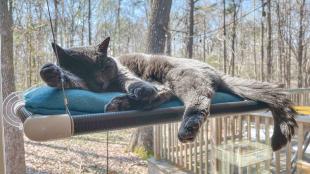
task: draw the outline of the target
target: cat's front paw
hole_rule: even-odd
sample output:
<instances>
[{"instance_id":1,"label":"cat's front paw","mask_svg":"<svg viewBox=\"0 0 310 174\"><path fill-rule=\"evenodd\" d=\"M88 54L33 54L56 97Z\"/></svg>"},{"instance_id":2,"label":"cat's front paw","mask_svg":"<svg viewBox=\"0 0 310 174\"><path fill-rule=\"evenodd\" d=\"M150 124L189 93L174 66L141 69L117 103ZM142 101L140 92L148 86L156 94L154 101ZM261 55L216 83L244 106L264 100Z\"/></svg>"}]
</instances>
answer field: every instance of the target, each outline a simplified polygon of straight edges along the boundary
<instances>
[{"instance_id":1,"label":"cat's front paw","mask_svg":"<svg viewBox=\"0 0 310 174\"><path fill-rule=\"evenodd\" d=\"M111 112L122 111L130 109L131 105L130 98L126 95L122 96L121 96L113 98L109 103L105 105L105 112Z\"/></svg>"},{"instance_id":2,"label":"cat's front paw","mask_svg":"<svg viewBox=\"0 0 310 174\"><path fill-rule=\"evenodd\" d=\"M187 111L183 117L180 128L179 127L178 138L182 143L190 142L193 142L195 139L198 133L200 128L204 122L209 113L210 112L206 109L207 110L203 110L195 111L196 110L191 111Z\"/></svg>"},{"instance_id":3,"label":"cat's front paw","mask_svg":"<svg viewBox=\"0 0 310 174\"><path fill-rule=\"evenodd\" d=\"M157 95L158 91L156 87L151 84L150 84L146 82L138 82L131 84L129 87L129 97L137 101L150 101L154 99Z\"/></svg>"},{"instance_id":4,"label":"cat's front paw","mask_svg":"<svg viewBox=\"0 0 310 174\"><path fill-rule=\"evenodd\" d=\"M46 64L41 68L40 73L40 75L43 81L48 85L52 87L57 87L61 85L61 68L54 64Z\"/></svg>"}]
</instances>

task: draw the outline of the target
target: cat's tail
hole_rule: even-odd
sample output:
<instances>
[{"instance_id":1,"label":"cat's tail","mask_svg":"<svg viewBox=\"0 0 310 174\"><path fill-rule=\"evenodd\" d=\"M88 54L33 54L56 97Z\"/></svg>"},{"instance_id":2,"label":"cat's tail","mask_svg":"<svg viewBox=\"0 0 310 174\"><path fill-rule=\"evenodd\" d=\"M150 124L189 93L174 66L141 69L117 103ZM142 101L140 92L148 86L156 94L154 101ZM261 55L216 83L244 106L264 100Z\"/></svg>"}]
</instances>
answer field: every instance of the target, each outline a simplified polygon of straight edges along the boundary
<instances>
[{"instance_id":1,"label":"cat's tail","mask_svg":"<svg viewBox=\"0 0 310 174\"><path fill-rule=\"evenodd\" d=\"M279 86L272 84L264 82L260 82L252 80L249 80L233 77L226 75L221 75L222 83L220 87L221 89L235 94L239 96L250 100L262 102L268 105L272 113L274 121L274 131L271 140L271 145L273 150L275 151L280 149L288 143L291 139L295 132L295 127L297 127L297 123L295 119L296 111L292 108L292 103L287 97L287 96Z\"/></svg>"}]
</instances>

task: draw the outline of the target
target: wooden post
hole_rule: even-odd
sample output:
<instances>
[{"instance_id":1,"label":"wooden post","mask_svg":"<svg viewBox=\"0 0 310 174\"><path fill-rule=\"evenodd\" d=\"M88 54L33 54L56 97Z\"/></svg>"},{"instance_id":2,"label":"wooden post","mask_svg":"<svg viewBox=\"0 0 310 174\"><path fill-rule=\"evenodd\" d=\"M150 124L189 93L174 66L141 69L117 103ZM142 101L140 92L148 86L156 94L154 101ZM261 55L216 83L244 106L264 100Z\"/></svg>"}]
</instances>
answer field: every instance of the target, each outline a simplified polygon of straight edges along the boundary
<instances>
[{"instance_id":1,"label":"wooden post","mask_svg":"<svg viewBox=\"0 0 310 174\"><path fill-rule=\"evenodd\" d=\"M210 141L211 139L212 156L211 165L211 169L212 173L216 174L217 172L218 174L219 168L219 161L216 159L215 154L215 146L217 146L219 142L218 139L219 141L218 135L219 137L219 131L217 127L218 123L218 119L214 118L210 120L211 124L211 129L212 131Z\"/></svg>"},{"instance_id":2,"label":"wooden post","mask_svg":"<svg viewBox=\"0 0 310 174\"><path fill-rule=\"evenodd\" d=\"M208 157L209 159L208 152L208 146L209 140L208 142L209 138L208 140L209 131L208 133L209 124L209 120L207 119L205 123L205 127L204 125L205 129L205 173L208 173Z\"/></svg>"},{"instance_id":3,"label":"wooden post","mask_svg":"<svg viewBox=\"0 0 310 174\"><path fill-rule=\"evenodd\" d=\"M298 143L297 158L297 160L302 160L303 153L302 146L303 148L304 138L304 130L303 126L304 126L302 122L299 122L298 127L298 131L297 135ZM297 174L300 174L301 172L299 168L297 168Z\"/></svg>"},{"instance_id":4,"label":"wooden post","mask_svg":"<svg viewBox=\"0 0 310 174\"><path fill-rule=\"evenodd\" d=\"M290 149L292 149L291 142L288 142L287 146L286 161L286 173L289 174L291 173L291 154L292 150Z\"/></svg>"},{"instance_id":5,"label":"wooden post","mask_svg":"<svg viewBox=\"0 0 310 174\"><path fill-rule=\"evenodd\" d=\"M197 151L197 147L198 141L197 143L198 139L197 141L198 137L198 134L196 138L195 137L194 146L194 173L197 173L198 171L198 160L197 155L198 155Z\"/></svg>"},{"instance_id":6,"label":"wooden post","mask_svg":"<svg viewBox=\"0 0 310 174\"><path fill-rule=\"evenodd\" d=\"M171 152L172 154L171 150L172 152L171 146L172 148L172 143L171 139L172 133L171 134L172 129L171 131L171 124L173 123L169 123L168 126L168 160L171 161L172 159L172 157Z\"/></svg>"},{"instance_id":7,"label":"wooden post","mask_svg":"<svg viewBox=\"0 0 310 174\"><path fill-rule=\"evenodd\" d=\"M259 116L255 116L255 123L256 137L256 142L260 142L260 117ZM259 162L257 165L256 163L256 170L259 170L260 166Z\"/></svg>"},{"instance_id":8,"label":"wooden post","mask_svg":"<svg viewBox=\"0 0 310 174\"><path fill-rule=\"evenodd\" d=\"M160 158L160 151L159 147L160 149L159 144L160 146L159 138L158 133L159 135L159 125L155 125L153 128L154 134L153 132L154 144L153 142L154 148L153 146L154 152L154 158L157 160L161 159Z\"/></svg>"},{"instance_id":9,"label":"wooden post","mask_svg":"<svg viewBox=\"0 0 310 174\"><path fill-rule=\"evenodd\" d=\"M272 144L270 142L270 137L269 139L270 135L270 122L271 122L270 118L265 118L265 143L268 145ZM270 169L270 165L271 161L269 160L265 162L265 169L269 171Z\"/></svg>"},{"instance_id":10,"label":"wooden post","mask_svg":"<svg viewBox=\"0 0 310 174\"><path fill-rule=\"evenodd\" d=\"M247 136L249 141L251 141L251 115L249 115L247 119Z\"/></svg>"},{"instance_id":11,"label":"wooden post","mask_svg":"<svg viewBox=\"0 0 310 174\"><path fill-rule=\"evenodd\" d=\"M276 171L275 172L276 174L280 174L281 167L280 160L280 154L279 150L275 152L275 165Z\"/></svg>"},{"instance_id":12,"label":"wooden post","mask_svg":"<svg viewBox=\"0 0 310 174\"><path fill-rule=\"evenodd\" d=\"M200 129L199 142L199 154L200 152L199 158L200 156L199 161L200 170L199 173L202 174L203 174L203 138L204 128L204 124L203 124Z\"/></svg>"}]
</instances>

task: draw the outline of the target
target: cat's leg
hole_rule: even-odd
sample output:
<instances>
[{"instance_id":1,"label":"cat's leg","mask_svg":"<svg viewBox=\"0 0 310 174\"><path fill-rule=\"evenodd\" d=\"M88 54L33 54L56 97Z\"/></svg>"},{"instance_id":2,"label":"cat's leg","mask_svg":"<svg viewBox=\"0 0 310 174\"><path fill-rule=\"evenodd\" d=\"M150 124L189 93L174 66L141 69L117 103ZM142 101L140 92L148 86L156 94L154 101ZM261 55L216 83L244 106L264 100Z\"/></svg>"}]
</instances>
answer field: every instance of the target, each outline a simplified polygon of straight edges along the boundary
<instances>
[{"instance_id":1,"label":"cat's leg","mask_svg":"<svg viewBox=\"0 0 310 174\"><path fill-rule=\"evenodd\" d=\"M154 100L154 104L164 100L167 97L163 97L161 96L166 96L168 95L164 95L164 91L159 88L154 84L143 80L135 75L126 68L121 65L118 66L119 69L118 80L121 90L126 93L126 94L122 96L116 97L109 102L105 107L105 110L110 112L115 111L121 111L131 109L142 109L146 106L150 105ZM162 98L161 100L158 98Z\"/></svg>"},{"instance_id":2,"label":"cat's leg","mask_svg":"<svg viewBox=\"0 0 310 174\"><path fill-rule=\"evenodd\" d=\"M172 90L165 85L160 84L158 83L153 84L155 85L158 90L157 95L151 100L147 103L144 104L142 109L146 110L153 109L158 107L162 104L172 99L173 98L175 98L175 96Z\"/></svg>"},{"instance_id":3,"label":"cat's leg","mask_svg":"<svg viewBox=\"0 0 310 174\"><path fill-rule=\"evenodd\" d=\"M172 90L162 85L156 84L153 85L156 86L157 91L156 95L151 98L148 98L148 100L138 100L134 99L131 95L133 94L125 94L125 95L113 98L105 107L105 111L108 112L122 111L132 109L147 110L155 108L159 106L163 103L170 100L170 99L174 97Z\"/></svg>"},{"instance_id":4,"label":"cat's leg","mask_svg":"<svg viewBox=\"0 0 310 174\"><path fill-rule=\"evenodd\" d=\"M43 81L49 86L57 88L62 88L62 84L61 79L63 79L63 87L66 88L72 88L87 89L86 83L80 78L73 74L69 72L54 64L46 64L41 68L40 73L40 75Z\"/></svg>"},{"instance_id":5,"label":"cat's leg","mask_svg":"<svg viewBox=\"0 0 310 174\"><path fill-rule=\"evenodd\" d=\"M187 142L194 141L199 130L202 125L210 113L210 109L211 101L212 96L215 91L215 81L214 76L206 76L200 72L193 69L177 69L172 71L169 75L167 79L169 81L171 89L172 89L177 97L182 100L185 106L185 110L181 124L180 129L179 127L178 137L181 142Z\"/></svg>"},{"instance_id":6,"label":"cat's leg","mask_svg":"<svg viewBox=\"0 0 310 174\"><path fill-rule=\"evenodd\" d=\"M118 80L120 84L120 88L129 95L130 98L137 101L151 101L157 95L158 91L157 87L154 84L144 80L140 78L134 74L125 67L121 65L119 65L119 69Z\"/></svg>"},{"instance_id":7,"label":"cat's leg","mask_svg":"<svg viewBox=\"0 0 310 174\"><path fill-rule=\"evenodd\" d=\"M178 135L178 139L182 142L191 142L195 139L200 128L209 115L210 113L211 98L209 96L194 92L187 92L187 95L189 95L193 97L191 100L186 97L181 98L181 100L185 101L185 109L182 120L179 130Z\"/></svg>"}]
</instances>

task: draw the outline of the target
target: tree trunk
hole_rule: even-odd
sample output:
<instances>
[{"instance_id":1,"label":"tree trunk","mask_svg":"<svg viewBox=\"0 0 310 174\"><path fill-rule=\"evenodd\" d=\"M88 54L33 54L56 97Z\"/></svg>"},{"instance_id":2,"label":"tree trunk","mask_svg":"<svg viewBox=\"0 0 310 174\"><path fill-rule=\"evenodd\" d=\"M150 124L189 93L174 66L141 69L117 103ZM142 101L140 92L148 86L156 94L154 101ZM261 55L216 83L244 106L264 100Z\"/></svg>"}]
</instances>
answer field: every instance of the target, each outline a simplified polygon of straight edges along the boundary
<instances>
[{"instance_id":1,"label":"tree trunk","mask_svg":"<svg viewBox=\"0 0 310 174\"><path fill-rule=\"evenodd\" d=\"M302 0L302 2L300 6L300 11L299 24L298 41L297 55L298 69L298 88L301 88L303 85L302 69L303 65L303 51L304 47L303 43L304 37L304 30L303 26L304 12L305 0Z\"/></svg>"},{"instance_id":2,"label":"tree trunk","mask_svg":"<svg viewBox=\"0 0 310 174\"><path fill-rule=\"evenodd\" d=\"M5 173L5 159L4 152L5 154L4 143L3 128L4 126L3 119L0 119L0 173ZM5 35L4 30L4 26L2 21L4 20L5 14L3 9L6 8L7 10L7 0L1 0L0 3L0 57L2 60L2 46L3 42L2 35ZM2 84L2 76L0 71L0 86L1 84L0 93L0 101L1 106L3 105L3 101ZM2 114L3 112L2 108L1 107L0 110ZM3 118L3 114L1 117Z\"/></svg>"},{"instance_id":3,"label":"tree trunk","mask_svg":"<svg viewBox=\"0 0 310 174\"><path fill-rule=\"evenodd\" d=\"M204 19L203 24L203 35L204 33L203 38L203 61L206 62L206 27L207 23L206 25L206 19ZM226 70L225 69L227 68L224 68L226 74Z\"/></svg>"},{"instance_id":4,"label":"tree trunk","mask_svg":"<svg viewBox=\"0 0 310 174\"><path fill-rule=\"evenodd\" d=\"M276 8L277 14L277 29L278 33L277 36L278 51L279 67L280 70L279 75L279 80L282 84L283 80L283 69L284 65L283 60L283 50L284 52L283 45L282 32L281 28L282 26L282 22L280 12L280 4L278 0L277 2Z\"/></svg>"},{"instance_id":5,"label":"tree trunk","mask_svg":"<svg viewBox=\"0 0 310 174\"><path fill-rule=\"evenodd\" d=\"M172 0L153 0L151 4L151 12L149 21L149 25L147 37L147 52L153 54L160 54L164 53L165 49L166 33L168 28L170 12ZM133 134L130 141L129 150L134 151L141 148L148 153L153 151L153 128L154 127L150 126L145 127L137 128Z\"/></svg>"},{"instance_id":6,"label":"tree trunk","mask_svg":"<svg viewBox=\"0 0 310 174\"><path fill-rule=\"evenodd\" d=\"M147 126L143 127L140 127L134 130L133 135L132 133L131 138L129 146L129 150L133 152L138 150L142 149L146 154L153 151L153 126Z\"/></svg>"},{"instance_id":7,"label":"tree trunk","mask_svg":"<svg viewBox=\"0 0 310 174\"><path fill-rule=\"evenodd\" d=\"M233 0L233 19L232 34L232 38L231 47L232 51L231 56L231 75L234 76L235 74L235 57L236 51L235 47L236 39L236 27L237 11L237 5L235 1L236 0Z\"/></svg>"},{"instance_id":8,"label":"tree trunk","mask_svg":"<svg viewBox=\"0 0 310 174\"><path fill-rule=\"evenodd\" d=\"M303 64L303 68L305 73L304 74L304 81L303 79L304 83L304 87L309 87L309 82L308 84L309 80L308 82L309 75L308 70L308 63L310 60L305 58L307 58L307 52L308 48L306 47L305 46L304 53L304 58L306 59Z\"/></svg>"},{"instance_id":9,"label":"tree trunk","mask_svg":"<svg viewBox=\"0 0 310 174\"><path fill-rule=\"evenodd\" d=\"M286 79L287 83L287 87L290 88L291 84L291 64L292 50L290 46L289 46L288 50L289 54L288 52L288 58L286 66L287 72ZM288 18L289 22L288 26L289 28L288 27L289 36L289 45L292 45L292 34L291 30L292 24L292 17L290 12L289 16L289 20ZM291 8L291 5L290 6Z\"/></svg>"},{"instance_id":10,"label":"tree trunk","mask_svg":"<svg viewBox=\"0 0 310 174\"><path fill-rule=\"evenodd\" d=\"M166 32L166 55L172 56L171 55L171 46L172 42L171 44L172 41L170 28L168 25L168 28Z\"/></svg>"},{"instance_id":11,"label":"tree trunk","mask_svg":"<svg viewBox=\"0 0 310 174\"><path fill-rule=\"evenodd\" d=\"M61 23L61 28L62 28L59 33L60 41L61 46L64 46L64 38L66 25L65 24L65 14L64 7L65 9L64 2L66 0L61 0L61 19L60 17L61 21L60 19Z\"/></svg>"},{"instance_id":12,"label":"tree trunk","mask_svg":"<svg viewBox=\"0 0 310 174\"><path fill-rule=\"evenodd\" d=\"M28 67L28 75L27 88L30 88L32 85L32 73L33 75L32 71L33 73L32 64L32 55L33 57L32 50L33 50L32 45L32 38L31 33L27 33L27 35L28 35L26 40L27 40L28 51L29 50L27 65Z\"/></svg>"},{"instance_id":13,"label":"tree trunk","mask_svg":"<svg viewBox=\"0 0 310 174\"><path fill-rule=\"evenodd\" d=\"M120 53L121 51L121 35L120 37L121 33L121 24L120 26L121 22L120 24L121 20L120 22L121 7L121 0L118 0L117 8L116 12L117 11L116 17L117 21L116 23L117 27L116 25L117 31L117 40L118 48L117 52Z\"/></svg>"},{"instance_id":14,"label":"tree trunk","mask_svg":"<svg viewBox=\"0 0 310 174\"><path fill-rule=\"evenodd\" d=\"M56 44L58 40L58 15L59 17L58 12L58 0L54 0L54 5L55 15L54 28L55 40Z\"/></svg>"},{"instance_id":15,"label":"tree trunk","mask_svg":"<svg viewBox=\"0 0 310 174\"><path fill-rule=\"evenodd\" d=\"M227 50L226 46L227 48L226 41L226 0L223 0L223 38L224 36L223 43L223 55L224 61L223 59L224 63L223 61L224 68L223 66L224 72L225 73L227 73ZM204 30L205 32L205 27Z\"/></svg>"},{"instance_id":16,"label":"tree trunk","mask_svg":"<svg viewBox=\"0 0 310 174\"><path fill-rule=\"evenodd\" d=\"M267 28L268 34L267 51L267 81L270 82L272 77L272 59L271 55L272 49L272 32L271 15L271 0L268 0L267 2L268 6L267 11Z\"/></svg>"},{"instance_id":17,"label":"tree trunk","mask_svg":"<svg viewBox=\"0 0 310 174\"><path fill-rule=\"evenodd\" d=\"M84 39L85 25L85 20L86 20L84 16L85 15L83 15L81 23L82 23L80 37L80 42L83 47L84 45Z\"/></svg>"},{"instance_id":18,"label":"tree trunk","mask_svg":"<svg viewBox=\"0 0 310 174\"><path fill-rule=\"evenodd\" d=\"M88 44L91 45L92 44L91 29L91 0L88 0Z\"/></svg>"},{"instance_id":19,"label":"tree trunk","mask_svg":"<svg viewBox=\"0 0 310 174\"><path fill-rule=\"evenodd\" d=\"M155 54L159 54L164 52L165 44L165 39L166 41L165 35L168 27L171 5L172 1L170 0L154 0L151 4L151 12L150 16L149 23L147 38L147 47L146 51L149 53Z\"/></svg>"},{"instance_id":20,"label":"tree trunk","mask_svg":"<svg viewBox=\"0 0 310 174\"><path fill-rule=\"evenodd\" d=\"M193 42L194 26L194 2L195 4L194 0L188 0L189 12L189 16L188 14L189 19L187 20L189 20L188 29L188 34L187 51L187 56L188 58L192 58L193 56Z\"/></svg>"},{"instance_id":21,"label":"tree trunk","mask_svg":"<svg viewBox=\"0 0 310 174\"><path fill-rule=\"evenodd\" d=\"M264 28L264 19L265 15L264 6L265 6L264 4L264 0L261 0L262 5L262 9L261 24L261 80L263 81L265 80L264 73L264 31L265 33Z\"/></svg>"},{"instance_id":22,"label":"tree trunk","mask_svg":"<svg viewBox=\"0 0 310 174\"><path fill-rule=\"evenodd\" d=\"M260 78L259 77L257 69L257 64L256 49L256 25L253 25L253 50L254 66L255 78L256 80ZM253 21L256 21L255 10L253 13ZM257 7L256 6L256 1L254 0L253 3L253 8Z\"/></svg>"},{"instance_id":23,"label":"tree trunk","mask_svg":"<svg viewBox=\"0 0 310 174\"><path fill-rule=\"evenodd\" d=\"M1 38L1 62L2 84L2 90L3 98L7 97L11 92L15 91L14 67L13 60L13 33L12 29L13 25L12 12L12 1L4 0L0 0L0 10L1 16L0 14ZM5 152L5 169L7 174L23 174L26 172L25 163L25 156L23 136L22 132L17 128L10 125L3 121L4 129L4 140Z\"/></svg>"}]
</instances>

